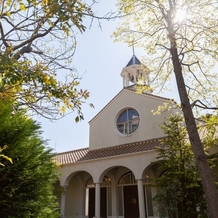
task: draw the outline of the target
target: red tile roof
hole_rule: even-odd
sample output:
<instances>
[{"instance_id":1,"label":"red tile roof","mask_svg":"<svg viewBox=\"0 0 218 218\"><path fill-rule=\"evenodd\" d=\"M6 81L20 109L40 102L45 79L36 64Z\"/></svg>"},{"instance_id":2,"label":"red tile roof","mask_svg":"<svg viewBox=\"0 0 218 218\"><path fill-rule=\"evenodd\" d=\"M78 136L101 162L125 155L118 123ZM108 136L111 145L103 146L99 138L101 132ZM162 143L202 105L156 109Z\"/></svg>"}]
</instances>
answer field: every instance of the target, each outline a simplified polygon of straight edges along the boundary
<instances>
[{"instance_id":1,"label":"red tile roof","mask_svg":"<svg viewBox=\"0 0 218 218\"><path fill-rule=\"evenodd\" d=\"M160 142L168 137L161 137L163 138L159 138L143 141L126 144L116 146L105 148L93 150L89 150L89 148L85 148L77 150L68 151L68 152L59 153L55 156L55 160L58 164L62 164L62 165L66 164L70 164L78 162L80 162L102 158L117 156L135 153L147 151L152 150L154 150L156 146L160 146L163 144Z\"/></svg>"}]
</instances>

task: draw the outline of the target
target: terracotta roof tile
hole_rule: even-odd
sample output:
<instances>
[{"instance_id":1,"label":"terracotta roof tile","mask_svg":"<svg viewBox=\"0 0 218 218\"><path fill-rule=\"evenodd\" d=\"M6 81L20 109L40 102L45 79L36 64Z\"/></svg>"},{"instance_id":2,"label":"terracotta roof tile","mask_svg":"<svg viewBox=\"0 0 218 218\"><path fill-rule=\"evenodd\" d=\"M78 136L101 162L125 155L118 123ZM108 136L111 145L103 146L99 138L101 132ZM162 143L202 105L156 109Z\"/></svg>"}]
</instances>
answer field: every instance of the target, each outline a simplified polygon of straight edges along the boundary
<instances>
[{"instance_id":1,"label":"terracotta roof tile","mask_svg":"<svg viewBox=\"0 0 218 218\"><path fill-rule=\"evenodd\" d=\"M58 153L55 157L55 161L60 164L64 165L65 164L70 164L78 162L86 161L91 160L102 158L117 156L147 151L152 150L154 150L156 146L161 146L161 141L167 138L168 137L163 137L161 138L154 139L143 141L137 142L116 146L105 148L93 150L89 150L89 148L85 148L77 150L67 151L69 152Z\"/></svg>"}]
</instances>

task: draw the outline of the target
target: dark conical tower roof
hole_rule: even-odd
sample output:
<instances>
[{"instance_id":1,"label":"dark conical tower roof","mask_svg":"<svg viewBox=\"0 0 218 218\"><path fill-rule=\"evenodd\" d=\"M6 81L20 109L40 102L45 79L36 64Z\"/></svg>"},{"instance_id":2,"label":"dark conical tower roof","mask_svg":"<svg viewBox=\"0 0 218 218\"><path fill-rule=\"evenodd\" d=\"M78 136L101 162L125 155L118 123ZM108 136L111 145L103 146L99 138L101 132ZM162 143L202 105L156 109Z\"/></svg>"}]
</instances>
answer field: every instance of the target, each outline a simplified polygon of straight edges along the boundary
<instances>
[{"instance_id":1,"label":"dark conical tower roof","mask_svg":"<svg viewBox=\"0 0 218 218\"><path fill-rule=\"evenodd\" d=\"M141 63L137 57L135 55L134 53L132 57L126 66L127 67L133 65L141 65Z\"/></svg>"},{"instance_id":2,"label":"dark conical tower roof","mask_svg":"<svg viewBox=\"0 0 218 218\"><path fill-rule=\"evenodd\" d=\"M143 85L149 87L149 70L143 64L143 67L141 63L139 60L135 55L133 51L133 55L132 57L126 66L126 67L123 68L121 74L120 74L123 79L123 87L128 87L134 85Z\"/></svg>"}]
</instances>

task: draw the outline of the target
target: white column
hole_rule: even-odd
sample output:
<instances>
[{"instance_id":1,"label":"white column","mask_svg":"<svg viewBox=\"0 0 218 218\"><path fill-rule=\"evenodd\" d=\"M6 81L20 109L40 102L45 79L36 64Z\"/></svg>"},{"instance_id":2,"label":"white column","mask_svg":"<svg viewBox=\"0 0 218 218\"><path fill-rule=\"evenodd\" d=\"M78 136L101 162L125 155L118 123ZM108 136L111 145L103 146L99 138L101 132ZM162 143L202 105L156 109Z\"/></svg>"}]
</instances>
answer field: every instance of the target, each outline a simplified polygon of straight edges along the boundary
<instances>
[{"instance_id":1,"label":"white column","mask_svg":"<svg viewBox=\"0 0 218 218\"><path fill-rule=\"evenodd\" d=\"M95 218L100 218L100 183L95 183Z\"/></svg>"},{"instance_id":2,"label":"white column","mask_svg":"<svg viewBox=\"0 0 218 218\"><path fill-rule=\"evenodd\" d=\"M133 70L134 68L134 84L136 84L137 79L136 76L137 78L136 72L136 68L134 66Z\"/></svg>"},{"instance_id":3,"label":"white column","mask_svg":"<svg viewBox=\"0 0 218 218\"><path fill-rule=\"evenodd\" d=\"M123 87L126 87L125 81L125 77L123 77Z\"/></svg>"},{"instance_id":4,"label":"white column","mask_svg":"<svg viewBox=\"0 0 218 218\"><path fill-rule=\"evenodd\" d=\"M126 81L125 85L126 87L129 86L129 82L128 73L129 72L125 71L125 81Z\"/></svg>"},{"instance_id":5,"label":"white column","mask_svg":"<svg viewBox=\"0 0 218 218\"><path fill-rule=\"evenodd\" d=\"M61 218L64 218L65 214L65 208L66 194L66 186L62 186L61 202Z\"/></svg>"},{"instance_id":6,"label":"white column","mask_svg":"<svg viewBox=\"0 0 218 218\"><path fill-rule=\"evenodd\" d=\"M144 192L143 185L143 181L144 180L141 179L137 180L138 190L139 206L139 208L140 218L145 218L145 205Z\"/></svg>"}]
</instances>

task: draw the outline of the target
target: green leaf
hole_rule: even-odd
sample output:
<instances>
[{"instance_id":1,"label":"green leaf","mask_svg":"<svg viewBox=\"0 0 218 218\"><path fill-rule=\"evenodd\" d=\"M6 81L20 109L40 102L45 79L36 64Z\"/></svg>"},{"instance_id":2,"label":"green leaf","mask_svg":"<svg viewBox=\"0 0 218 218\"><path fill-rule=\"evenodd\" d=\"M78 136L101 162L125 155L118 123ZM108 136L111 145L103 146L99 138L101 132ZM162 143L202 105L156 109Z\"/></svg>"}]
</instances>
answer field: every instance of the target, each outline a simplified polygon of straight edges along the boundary
<instances>
[{"instance_id":1,"label":"green leaf","mask_svg":"<svg viewBox=\"0 0 218 218\"><path fill-rule=\"evenodd\" d=\"M78 115L75 119L75 122L78 123L79 121L79 117Z\"/></svg>"}]
</instances>

